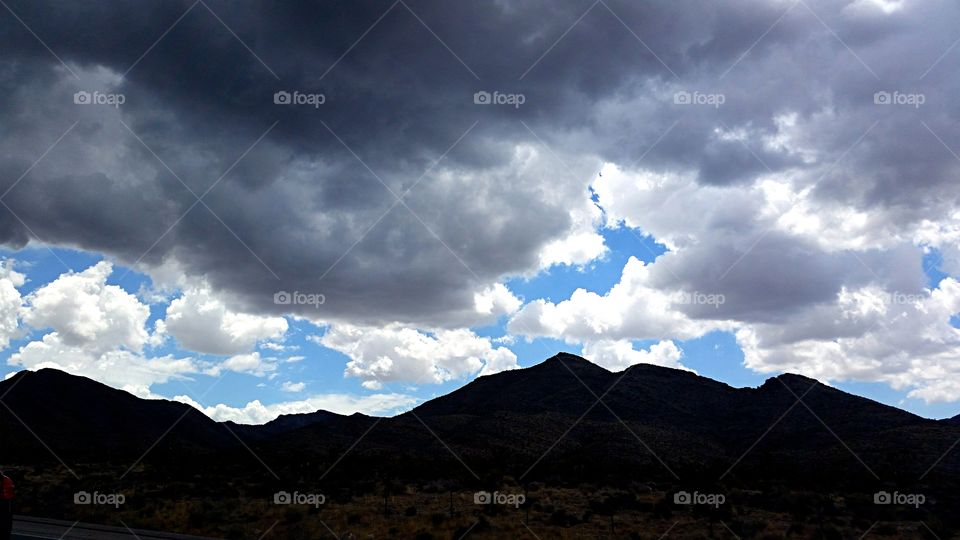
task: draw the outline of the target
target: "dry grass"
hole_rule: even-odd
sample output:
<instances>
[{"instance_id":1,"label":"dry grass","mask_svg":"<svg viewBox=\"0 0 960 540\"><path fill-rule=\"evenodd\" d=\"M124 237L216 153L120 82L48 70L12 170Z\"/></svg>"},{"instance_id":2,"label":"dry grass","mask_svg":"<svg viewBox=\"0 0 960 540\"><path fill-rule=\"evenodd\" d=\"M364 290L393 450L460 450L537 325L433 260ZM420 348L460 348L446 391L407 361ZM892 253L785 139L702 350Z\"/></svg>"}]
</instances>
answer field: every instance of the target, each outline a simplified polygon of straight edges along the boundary
<instances>
[{"instance_id":1,"label":"dry grass","mask_svg":"<svg viewBox=\"0 0 960 540\"><path fill-rule=\"evenodd\" d=\"M420 539L497 538L565 539L604 538L658 539L669 532L668 538L816 538L820 539L859 538L872 524L871 537L894 538L923 538L926 532L920 523L875 523L861 519L837 497L835 511L828 515L809 515L772 511L743 503L729 504L718 510L674 506L671 493L640 488L624 489L590 487L572 488L528 486L526 506L475 505L473 491L446 492L430 486L393 486L388 497L378 493L356 494L340 491L329 494L321 507L273 504L272 495L250 495L263 489L238 482L223 482L214 486L198 477L163 483L117 483L117 472L79 467L80 482L62 470L24 467L17 470L19 493L18 512L30 515L119 526L121 520L132 527L177 532L237 540L347 538L361 539L374 538ZM128 501L120 508L73 504L73 494L80 490L123 493ZM523 493L518 487L502 487L502 492Z\"/></svg>"}]
</instances>

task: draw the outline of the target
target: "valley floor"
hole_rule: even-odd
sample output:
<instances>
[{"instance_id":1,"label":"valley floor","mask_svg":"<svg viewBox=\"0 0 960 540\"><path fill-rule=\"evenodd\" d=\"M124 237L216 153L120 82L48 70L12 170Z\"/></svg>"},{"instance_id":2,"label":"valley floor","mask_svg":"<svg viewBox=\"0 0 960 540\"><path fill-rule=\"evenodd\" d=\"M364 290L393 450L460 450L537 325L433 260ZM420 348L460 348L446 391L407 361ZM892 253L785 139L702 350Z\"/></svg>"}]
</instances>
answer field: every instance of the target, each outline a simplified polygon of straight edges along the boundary
<instances>
[{"instance_id":1,"label":"valley floor","mask_svg":"<svg viewBox=\"0 0 960 540\"><path fill-rule=\"evenodd\" d=\"M734 504L713 508L676 506L672 493L653 491L639 494L605 488L594 490L539 487L527 491L524 505L477 504L474 492L417 492L408 487L389 496L369 495L342 500L326 500L320 505L279 505L268 499L159 498L129 507L77 506L65 519L161 530L234 540L348 538L448 539L475 538L585 539L592 538L656 539L676 538L763 539L960 538L935 521L887 521L859 515L839 497L832 497L830 507L810 508L804 494L796 494L796 507L779 511ZM97 538L101 536L68 535L64 538Z\"/></svg>"}]
</instances>

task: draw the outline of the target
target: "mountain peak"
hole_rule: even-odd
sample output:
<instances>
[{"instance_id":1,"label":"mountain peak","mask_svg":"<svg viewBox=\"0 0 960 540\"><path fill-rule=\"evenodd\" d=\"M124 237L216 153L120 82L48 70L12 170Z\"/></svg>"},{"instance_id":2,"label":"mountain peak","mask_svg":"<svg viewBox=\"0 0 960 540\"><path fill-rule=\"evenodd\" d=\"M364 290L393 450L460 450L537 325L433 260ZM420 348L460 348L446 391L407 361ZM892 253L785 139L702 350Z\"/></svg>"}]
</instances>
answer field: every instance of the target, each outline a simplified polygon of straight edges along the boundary
<instances>
[{"instance_id":1,"label":"mountain peak","mask_svg":"<svg viewBox=\"0 0 960 540\"><path fill-rule=\"evenodd\" d=\"M127 394L127 392L115 389L96 380L57 369L48 367L35 370L25 369L18 372L7 379L0 381L0 387L5 387L10 391L21 384L48 389L52 387L68 390L72 392L92 391L94 389Z\"/></svg>"},{"instance_id":2,"label":"mountain peak","mask_svg":"<svg viewBox=\"0 0 960 540\"><path fill-rule=\"evenodd\" d=\"M589 363L589 360L574 354L565 352L559 352L553 356L544 361L547 362L562 362L585 363Z\"/></svg>"},{"instance_id":3,"label":"mountain peak","mask_svg":"<svg viewBox=\"0 0 960 540\"><path fill-rule=\"evenodd\" d=\"M813 383L819 381L810 377L800 374L792 373L787 373L779 374L776 378L786 381L794 381L809 382Z\"/></svg>"},{"instance_id":4,"label":"mountain peak","mask_svg":"<svg viewBox=\"0 0 960 540\"><path fill-rule=\"evenodd\" d=\"M527 369L546 368L550 368L556 366L561 366L563 372L572 371L579 373L590 373L599 376L604 376L612 374L611 371L591 361L577 355L565 352L561 352L551 357L539 364Z\"/></svg>"},{"instance_id":5,"label":"mountain peak","mask_svg":"<svg viewBox=\"0 0 960 540\"><path fill-rule=\"evenodd\" d=\"M793 390L801 389L804 392L815 385L822 384L817 380L803 375L792 373L785 373L769 378L763 383L763 387L771 386L777 388L781 388L785 385Z\"/></svg>"}]
</instances>

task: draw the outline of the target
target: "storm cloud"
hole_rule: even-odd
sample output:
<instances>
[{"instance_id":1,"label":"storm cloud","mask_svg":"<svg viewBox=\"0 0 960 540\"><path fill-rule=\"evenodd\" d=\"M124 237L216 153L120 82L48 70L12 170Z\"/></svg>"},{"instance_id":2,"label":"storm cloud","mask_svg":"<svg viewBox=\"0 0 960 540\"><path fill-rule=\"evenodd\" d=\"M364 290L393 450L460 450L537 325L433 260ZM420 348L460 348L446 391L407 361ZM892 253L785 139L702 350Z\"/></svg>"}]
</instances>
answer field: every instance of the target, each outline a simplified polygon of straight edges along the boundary
<instances>
[{"instance_id":1,"label":"storm cloud","mask_svg":"<svg viewBox=\"0 0 960 540\"><path fill-rule=\"evenodd\" d=\"M958 6L952 2L770 0L643 2L436 2L203 2L82 3L12 2L0 18L0 185L0 241L15 248L35 241L102 252L149 273L170 265L204 282L239 307L264 314L294 313L325 322L465 327L505 314L476 309L476 295L509 277L541 271L546 247L600 227L630 226L669 246L670 252L647 269L642 289L712 291L730 299L720 309L682 305L683 328L729 328L752 324L794 324L847 291L873 286L918 293L926 286L920 264L924 248L937 247L955 265L960 136ZM276 304L278 291L324 294L323 305ZM77 92L123 95L123 105L74 103ZM525 311L510 326L518 334L550 335ZM676 337L647 327L617 329L612 338ZM603 164L648 181L640 191L633 180L596 177ZM600 219L589 188L595 188L606 220Z\"/></svg>"}]
</instances>

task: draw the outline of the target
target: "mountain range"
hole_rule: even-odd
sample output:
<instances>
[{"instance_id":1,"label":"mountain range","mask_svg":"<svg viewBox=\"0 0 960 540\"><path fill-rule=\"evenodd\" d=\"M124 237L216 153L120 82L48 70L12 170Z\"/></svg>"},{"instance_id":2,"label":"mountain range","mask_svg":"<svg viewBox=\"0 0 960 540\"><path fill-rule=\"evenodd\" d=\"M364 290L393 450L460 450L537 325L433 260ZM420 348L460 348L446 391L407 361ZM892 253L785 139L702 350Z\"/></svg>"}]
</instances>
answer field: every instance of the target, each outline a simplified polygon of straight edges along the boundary
<instances>
[{"instance_id":1,"label":"mountain range","mask_svg":"<svg viewBox=\"0 0 960 540\"><path fill-rule=\"evenodd\" d=\"M887 487L923 486L929 490L952 490L960 477L960 451L952 451L960 437L960 416L938 422L841 391L800 375L780 375L755 388L737 388L690 372L643 364L614 373L577 356L561 353L535 366L477 378L459 389L390 419L325 412L282 416L261 426L214 421L184 403L142 399L91 380L50 369L21 372L0 384L1 463L24 466L100 464L118 472L133 470L133 477L169 471L202 475L235 474L234 468L267 484L289 477L332 484L382 481L386 478L480 484L508 477L516 482L643 482L673 486L717 484L780 485L874 490Z\"/></svg>"}]
</instances>

